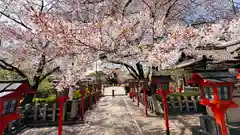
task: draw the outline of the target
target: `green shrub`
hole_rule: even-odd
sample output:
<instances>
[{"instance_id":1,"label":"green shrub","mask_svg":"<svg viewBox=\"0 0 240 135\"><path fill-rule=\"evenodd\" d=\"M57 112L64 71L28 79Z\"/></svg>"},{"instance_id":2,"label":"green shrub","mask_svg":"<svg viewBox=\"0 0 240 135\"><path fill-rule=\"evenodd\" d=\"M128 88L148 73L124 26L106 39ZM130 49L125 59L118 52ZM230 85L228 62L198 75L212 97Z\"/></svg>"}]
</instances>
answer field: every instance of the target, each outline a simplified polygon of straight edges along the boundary
<instances>
[{"instance_id":1,"label":"green shrub","mask_svg":"<svg viewBox=\"0 0 240 135\"><path fill-rule=\"evenodd\" d=\"M52 93L53 89L52 82L50 82L48 78L47 78L43 80L40 84L38 88L39 93L40 92L47 93Z\"/></svg>"},{"instance_id":2,"label":"green shrub","mask_svg":"<svg viewBox=\"0 0 240 135\"><path fill-rule=\"evenodd\" d=\"M33 102L45 103L49 103L56 102L56 95L52 94L53 95L50 95L46 98L35 98L34 97Z\"/></svg>"}]
</instances>

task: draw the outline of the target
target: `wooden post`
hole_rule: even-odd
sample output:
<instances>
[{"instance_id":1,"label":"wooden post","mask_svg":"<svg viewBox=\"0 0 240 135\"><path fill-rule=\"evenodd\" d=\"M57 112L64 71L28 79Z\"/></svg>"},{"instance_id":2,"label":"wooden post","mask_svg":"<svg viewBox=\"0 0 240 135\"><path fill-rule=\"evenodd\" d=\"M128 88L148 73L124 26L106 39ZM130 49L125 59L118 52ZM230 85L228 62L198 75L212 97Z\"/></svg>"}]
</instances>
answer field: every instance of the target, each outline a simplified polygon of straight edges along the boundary
<instances>
[{"instance_id":1,"label":"wooden post","mask_svg":"<svg viewBox=\"0 0 240 135\"><path fill-rule=\"evenodd\" d=\"M188 100L188 97L186 96L184 96L184 100L186 105L187 112L190 112L190 108Z\"/></svg>"},{"instance_id":2,"label":"wooden post","mask_svg":"<svg viewBox=\"0 0 240 135\"><path fill-rule=\"evenodd\" d=\"M72 100L71 109L71 119L75 118L76 116L77 109L75 108L77 108L76 104L76 100Z\"/></svg>"},{"instance_id":3,"label":"wooden post","mask_svg":"<svg viewBox=\"0 0 240 135\"><path fill-rule=\"evenodd\" d=\"M52 113L52 121L53 123L56 119L56 104L57 103L53 104Z\"/></svg>"},{"instance_id":4,"label":"wooden post","mask_svg":"<svg viewBox=\"0 0 240 135\"><path fill-rule=\"evenodd\" d=\"M179 101L179 106L180 112L183 112L183 107L181 97L179 97L181 96L177 97L178 103Z\"/></svg>"},{"instance_id":5,"label":"wooden post","mask_svg":"<svg viewBox=\"0 0 240 135\"><path fill-rule=\"evenodd\" d=\"M144 86L143 90L144 94L144 99L145 111L145 115L148 116L147 110L148 106L147 99L146 88Z\"/></svg>"},{"instance_id":6,"label":"wooden post","mask_svg":"<svg viewBox=\"0 0 240 135\"><path fill-rule=\"evenodd\" d=\"M63 122L65 120L66 110L66 105L67 105L65 101L64 100L63 107Z\"/></svg>"},{"instance_id":7,"label":"wooden post","mask_svg":"<svg viewBox=\"0 0 240 135\"><path fill-rule=\"evenodd\" d=\"M197 112L198 108L197 109L197 104L194 96L191 96L191 100L192 100L195 112Z\"/></svg>"},{"instance_id":8,"label":"wooden post","mask_svg":"<svg viewBox=\"0 0 240 135\"><path fill-rule=\"evenodd\" d=\"M13 121L9 122L7 128L8 126L7 130L8 129L7 133L8 131L8 135L12 135L12 130L13 122L11 122Z\"/></svg>"},{"instance_id":9,"label":"wooden post","mask_svg":"<svg viewBox=\"0 0 240 135\"><path fill-rule=\"evenodd\" d=\"M34 105L34 122L38 121L37 120L38 112L39 105L40 104L36 103Z\"/></svg>"},{"instance_id":10,"label":"wooden post","mask_svg":"<svg viewBox=\"0 0 240 135\"><path fill-rule=\"evenodd\" d=\"M81 117L83 121L84 119L84 96L82 96L81 99Z\"/></svg>"},{"instance_id":11,"label":"wooden post","mask_svg":"<svg viewBox=\"0 0 240 135\"><path fill-rule=\"evenodd\" d=\"M59 106L60 110L59 114L59 118L58 125L59 123L58 128L58 135L62 135L62 129L63 115L63 110L64 102L62 100L64 99L60 99Z\"/></svg>"},{"instance_id":12,"label":"wooden post","mask_svg":"<svg viewBox=\"0 0 240 135\"><path fill-rule=\"evenodd\" d=\"M43 119L45 122L47 115L47 108L48 104L44 104L43 113Z\"/></svg>"},{"instance_id":13,"label":"wooden post","mask_svg":"<svg viewBox=\"0 0 240 135\"><path fill-rule=\"evenodd\" d=\"M88 86L90 94L89 93L89 98L90 110L92 109L91 105L92 107L92 85L90 83Z\"/></svg>"}]
</instances>

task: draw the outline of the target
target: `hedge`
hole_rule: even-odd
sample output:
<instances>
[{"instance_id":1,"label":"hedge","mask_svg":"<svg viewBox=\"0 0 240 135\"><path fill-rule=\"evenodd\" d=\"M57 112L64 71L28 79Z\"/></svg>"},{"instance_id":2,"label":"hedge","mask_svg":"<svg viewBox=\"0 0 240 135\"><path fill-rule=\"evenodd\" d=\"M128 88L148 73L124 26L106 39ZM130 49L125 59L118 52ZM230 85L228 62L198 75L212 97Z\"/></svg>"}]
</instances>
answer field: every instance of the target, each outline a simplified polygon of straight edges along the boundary
<instances>
[{"instance_id":1,"label":"hedge","mask_svg":"<svg viewBox=\"0 0 240 135\"><path fill-rule=\"evenodd\" d=\"M52 94L53 95L50 95L46 98L33 98L33 102L45 103L49 103L56 102L56 95Z\"/></svg>"}]
</instances>

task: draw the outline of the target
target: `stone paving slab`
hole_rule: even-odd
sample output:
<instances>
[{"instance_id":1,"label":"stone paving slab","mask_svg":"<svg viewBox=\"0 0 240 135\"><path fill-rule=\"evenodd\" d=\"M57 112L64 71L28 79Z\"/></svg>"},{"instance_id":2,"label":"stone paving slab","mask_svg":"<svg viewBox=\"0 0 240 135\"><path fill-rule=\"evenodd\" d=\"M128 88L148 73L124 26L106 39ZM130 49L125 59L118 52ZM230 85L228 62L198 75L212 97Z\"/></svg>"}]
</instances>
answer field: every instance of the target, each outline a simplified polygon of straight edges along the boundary
<instances>
[{"instance_id":1,"label":"stone paving slab","mask_svg":"<svg viewBox=\"0 0 240 135\"><path fill-rule=\"evenodd\" d=\"M85 116L85 121L87 121L87 123L70 126L63 126L63 135L141 135L141 132L140 132L136 123L131 114L128 110L126 106L125 102L123 99L126 97L102 97L94 110L88 112ZM57 127L53 127L51 128L33 128L19 134L20 135L56 135L57 133Z\"/></svg>"},{"instance_id":2,"label":"stone paving slab","mask_svg":"<svg viewBox=\"0 0 240 135\"><path fill-rule=\"evenodd\" d=\"M145 116L144 111L144 107L140 102L140 106L138 108L136 100L133 103L132 100L126 98L125 100L130 112L132 112L134 118L137 122L139 127L144 135L165 135L164 128L164 120L163 116L157 116L149 111L148 109L148 112L149 116L147 117ZM184 114L186 115L181 115L169 116L169 126L171 135L192 135L191 128L192 126L196 126L200 125L199 116L202 114Z\"/></svg>"},{"instance_id":3,"label":"stone paving slab","mask_svg":"<svg viewBox=\"0 0 240 135\"><path fill-rule=\"evenodd\" d=\"M164 135L164 121L162 117L149 113L149 117L145 117L143 111L145 107L141 104L139 108L136 104L136 102L133 103L131 99L125 96L119 96L113 97L107 96L102 98L101 98L93 110L87 112L85 116L85 124L80 124L68 126L63 126L63 135ZM171 135L192 135L191 131L189 130L191 126L199 125L199 120L198 115L186 115L182 116L172 116L168 119L170 119L170 127ZM57 135L57 127L52 127L48 128L35 128L29 129L23 132L18 135ZM119 87L116 89L124 89Z\"/></svg>"}]
</instances>

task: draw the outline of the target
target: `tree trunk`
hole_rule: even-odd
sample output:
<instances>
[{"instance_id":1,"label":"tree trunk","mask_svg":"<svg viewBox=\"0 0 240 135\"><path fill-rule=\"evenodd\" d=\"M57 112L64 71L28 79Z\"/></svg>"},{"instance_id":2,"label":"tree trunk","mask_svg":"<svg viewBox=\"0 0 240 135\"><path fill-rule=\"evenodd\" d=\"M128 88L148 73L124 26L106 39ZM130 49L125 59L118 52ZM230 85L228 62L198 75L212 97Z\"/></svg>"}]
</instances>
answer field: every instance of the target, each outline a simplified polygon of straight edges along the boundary
<instances>
[{"instance_id":1,"label":"tree trunk","mask_svg":"<svg viewBox=\"0 0 240 135\"><path fill-rule=\"evenodd\" d=\"M31 103L34 97L34 94L29 94L31 93L28 94L24 96L24 100L22 101L21 106L25 106L26 104ZM32 88L32 89L37 91L38 88L40 83L36 83L30 87Z\"/></svg>"}]
</instances>

